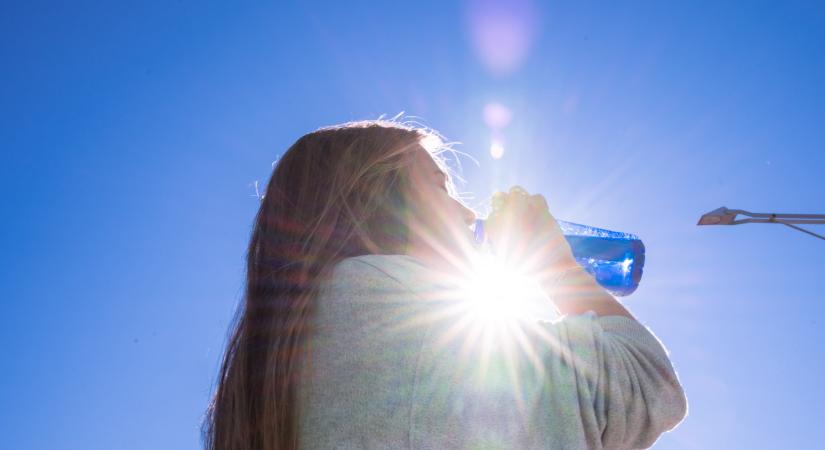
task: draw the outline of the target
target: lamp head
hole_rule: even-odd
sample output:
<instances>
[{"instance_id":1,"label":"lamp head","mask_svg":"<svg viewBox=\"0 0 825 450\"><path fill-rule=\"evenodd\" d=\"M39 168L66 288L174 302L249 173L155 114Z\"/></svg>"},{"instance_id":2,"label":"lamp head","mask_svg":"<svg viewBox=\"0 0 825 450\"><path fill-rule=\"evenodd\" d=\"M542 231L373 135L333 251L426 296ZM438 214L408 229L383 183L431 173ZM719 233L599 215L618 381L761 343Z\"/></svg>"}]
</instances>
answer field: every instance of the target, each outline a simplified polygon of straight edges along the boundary
<instances>
[{"instance_id":1,"label":"lamp head","mask_svg":"<svg viewBox=\"0 0 825 450\"><path fill-rule=\"evenodd\" d=\"M705 214L701 216L697 225L731 225L735 220L737 213L729 210L725 207L722 207Z\"/></svg>"}]
</instances>

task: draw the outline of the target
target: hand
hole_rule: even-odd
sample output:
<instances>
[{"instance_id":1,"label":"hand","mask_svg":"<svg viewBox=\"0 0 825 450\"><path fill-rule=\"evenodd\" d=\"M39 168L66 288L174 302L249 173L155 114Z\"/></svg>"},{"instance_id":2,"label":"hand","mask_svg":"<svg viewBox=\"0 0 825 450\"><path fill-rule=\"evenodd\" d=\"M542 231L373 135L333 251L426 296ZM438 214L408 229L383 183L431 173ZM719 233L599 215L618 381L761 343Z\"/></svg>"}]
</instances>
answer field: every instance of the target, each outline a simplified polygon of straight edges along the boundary
<instances>
[{"instance_id":1,"label":"hand","mask_svg":"<svg viewBox=\"0 0 825 450\"><path fill-rule=\"evenodd\" d=\"M492 212L486 221L485 228L494 252L511 264L529 274L541 277L559 271L578 267L571 249L554 217L550 213L545 198L539 194L531 195L521 187L515 185L507 193L495 192L492 199Z\"/></svg>"}]
</instances>

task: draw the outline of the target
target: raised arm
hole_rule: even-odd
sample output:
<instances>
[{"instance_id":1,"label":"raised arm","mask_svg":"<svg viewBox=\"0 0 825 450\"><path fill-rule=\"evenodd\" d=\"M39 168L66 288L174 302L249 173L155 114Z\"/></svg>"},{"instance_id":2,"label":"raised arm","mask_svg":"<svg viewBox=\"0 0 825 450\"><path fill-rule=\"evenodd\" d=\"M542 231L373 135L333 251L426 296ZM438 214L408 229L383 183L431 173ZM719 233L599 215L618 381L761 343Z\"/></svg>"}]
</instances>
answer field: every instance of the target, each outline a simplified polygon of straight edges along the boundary
<instances>
[{"instance_id":1,"label":"raised arm","mask_svg":"<svg viewBox=\"0 0 825 450\"><path fill-rule=\"evenodd\" d=\"M535 276L554 304L560 314L580 314L590 310L599 316L619 315L633 319L631 313L625 308L607 291L602 287L576 262L571 249L556 221L549 211L546 200L540 195L530 195L520 187L514 187L507 193L496 193L493 198L493 212L488 220L488 229L495 252L514 266Z\"/></svg>"},{"instance_id":2,"label":"raised arm","mask_svg":"<svg viewBox=\"0 0 825 450\"><path fill-rule=\"evenodd\" d=\"M554 305L559 314L563 315L584 313L592 310L597 316L623 316L635 320L631 313L605 289L596 282L594 278L575 262L571 253L570 257L571 261L565 264L565 269L550 270L547 275L539 279L539 283Z\"/></svg>"}]
</instances>

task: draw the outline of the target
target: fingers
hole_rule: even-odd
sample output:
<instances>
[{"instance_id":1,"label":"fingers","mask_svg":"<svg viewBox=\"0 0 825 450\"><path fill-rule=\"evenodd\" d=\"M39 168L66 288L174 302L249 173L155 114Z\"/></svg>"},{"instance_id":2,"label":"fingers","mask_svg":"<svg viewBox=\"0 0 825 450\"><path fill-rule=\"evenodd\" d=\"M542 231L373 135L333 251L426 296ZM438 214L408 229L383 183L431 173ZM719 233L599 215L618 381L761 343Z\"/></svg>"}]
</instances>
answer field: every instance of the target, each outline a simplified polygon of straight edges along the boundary
<instances>
[{"instance_id":1,"label":"fingers","mask_svg":"<svg viewBox=\"0 0 825 450\"><path fill-rule=\"evenodd\" d=\"M527 269L544 267L570 252L569 246L557 222L550 212L545 197L539 194L531 194L520 186L514 186L506 192L494 192L491 201L492 210L487 221L487 231L497 255L509 261L514 262Z\"/></svg>"},{"instance_id":2,"label":"fingers","mask_svg":"<svg viewBox=\"0 0 825 450\"><path fill-rule=\"evenodd\" d=\"M511 195L524 196L528 196L530 195L523 187L516 185L515 185L510 188L509 192Z\"/></svg>"},{"instance_id":3,"label":"fingers","mask_svg":"<svg viewBox=\"0 0 825 450\"><path fill-rule=\"evenodd\" d=\"M525 213L532 215L542 216L549 213L549 208L546 200L543 195L537 194L530 195L529 192L517 185L510 188L508 192L504 193L499 191L494 192L491 201L492 210L495 212L502 212L505 208L511 211Z\"/></svg>"},{"instance_id":4,"label":"fingers","mask_svg":"<svg viewBox=\"0 0 825 450\"><path fill-rule=\"evenodd\" d=\"M499 191L493 193L491 200L491 206L494 211L500 211L505 207L507 198L507 194L503 193Z\"/></svg>"},{"instance_id":5,"label":"fingers","mask_svg":"<svg viewBox=\"0 0 825 450\"><path fill-rule=\"evenodd\" d=\"M546 199L540 194L535 194L530 197L530 203L534 208L542 210L549 210L549 208Z\"/></svg>"},{"instance_id":6,"label":"fingers","mask_svg":"<svg viewBox=\"0 0 825 450\"><path fill-rule=\"evenodd\" d=\"M507 193L498 191L494 192L492 198L492 205L494 209L500 209L504 207L509 207L513 205L517 205L528 200L531 196L525 189L519 186L512 186Z\"/></svg>"},{"instance_id":7,"label":"fingers","mask_svg":"<svg viewBox=\"0 0 825 450\"><path fill-rule=\"evenodd\" d=\"M487 228L488 232L494 236L493 242L499 256L503 257L507 260L519 261L524 260L531 250L543 244L542 234L541 230L549 217L546 200L540 195L532 195L521 186L514 186L506 192L494 192L491 201L492 211L488 219Z\"/></svg>"}]
</instances>

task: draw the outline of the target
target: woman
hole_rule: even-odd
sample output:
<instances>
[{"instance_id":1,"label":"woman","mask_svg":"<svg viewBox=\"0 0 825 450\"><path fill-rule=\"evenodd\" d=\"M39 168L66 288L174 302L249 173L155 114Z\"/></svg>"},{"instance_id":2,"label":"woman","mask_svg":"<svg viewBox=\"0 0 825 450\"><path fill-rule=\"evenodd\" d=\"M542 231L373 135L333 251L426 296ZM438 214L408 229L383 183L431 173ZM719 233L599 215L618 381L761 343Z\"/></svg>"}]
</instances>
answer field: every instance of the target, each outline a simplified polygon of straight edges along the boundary
<instances>
[{"instance_id":1,"label":"woman","mask_svg":"<svg viewBox=\"0 0 825 450\"><path fill-rule=\"evenodd\" d=\"M204 425L205 445L210 450L321 448L646 448L686 415L686 398L660 342L577 264L543 198L515 189L494 198L494 212L487 224L498 257L536 278L563 318L551 323L476 314L466 286L479 260L469 228L476 216L455 197L450 177L438 155L443 146L435 133L387 121L366 121L326 128L304 135L283 156L274 170L255 221L248 252L246 291L223 362L217 388Z\"/></svg>"}]
</instances>

